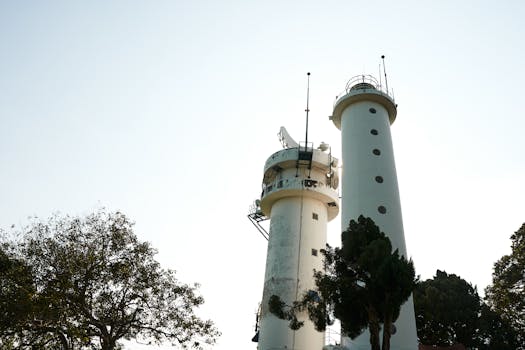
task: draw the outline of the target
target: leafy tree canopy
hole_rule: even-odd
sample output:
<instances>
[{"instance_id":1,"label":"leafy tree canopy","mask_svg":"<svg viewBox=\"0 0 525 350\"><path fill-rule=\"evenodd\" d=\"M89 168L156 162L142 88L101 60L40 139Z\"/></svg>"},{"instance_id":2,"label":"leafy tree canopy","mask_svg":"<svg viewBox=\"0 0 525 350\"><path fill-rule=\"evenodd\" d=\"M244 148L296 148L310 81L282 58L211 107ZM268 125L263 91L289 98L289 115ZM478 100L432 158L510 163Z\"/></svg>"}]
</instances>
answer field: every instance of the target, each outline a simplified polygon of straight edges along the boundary
<instances>
[{"instance_id":1,"label":"leafy tree canopy","mask_svg":"<svg viewBox=\"0 0 525 350\"><path fill-rule=\"evenodd\" d=\"M0 248L0 329L4 331L3 335L10 337L9 342L0 342L3 348L9 348L15 344L17 340L17 335L23 330L17 326L30 316L32 312L32 297L35 292L35 287L33 283L31 270L24 262L14 257L8 244L3 244Z\"/></svg>"},{"instance_id":2,"label":"leafy tree canopy","mask_svg":"<svg viewBox=\"0 0 525 350\"><path fill-rule=\"evenodd\" d=\"M467 347L471 347L477 344L478 317L480 310L481 302L476 288L458 276L437 270L435 277L419 283L414 292L414 299L418 336L422 344L442 346L448 346L457 343L461 343Z\"/></svg>"},{"instance_id":3,"label":"leafy tree canopy","mask_svg":"<svg viewBox=\"0 0 525 350\"><path fill-rule=\"evenodd\" d=\"M372 350L380 350L380 342L379 338L380 324L384 323L382 349L389 350L392 325L399 315L401 306L409 297L416 284L415 270L412 261L408 261L396 251L392 251L392 245L388 238L371 219L360 216L357 221L351 220L349 228L342 233L342 248L327 248L324 252L324 271L315 271L317 291L308 291L303 298L287 308L277 295L270 298L270 311L280 318L289 320L292 329L296 329L303 324L295 317L299 312L307 310L310 319L318 330L323 330L336 319L340 320L343 333L354 339L368 327L370 331Z\"/></svg>"},{"instance_id":4,"label":"leafy tree canopy","mask_svg":"<svg viewBox=\"0 0 525 350\"><path fill-rule=\"evenodd\" d=\"M520 346L515 349L521 350L525 350L525 224L523 224L520 229L511 236L511 245L512 251L510 255L505 255L494 264L493 277L492 285L486 287L486 298L489 306L504 318L513 328L517 334Z\"/></svg>"},{"instance_id":5,"label":"leafy tree canopy","mask_svg":"<svg viewBox=\"0 0 525 350\"><path fill-rule=\"evenodd\" d=\"M479 322L479 339L478 350L515 350L520 349L520 347L516 332L508 322L500 314L493 310L487 305L484 302L481 306L481 310Z\"/></svg>"},{"instance_id":6,"label":"leafy tree canopy","mask_svg":"<svg viewBox=\"0 0 525 350\"><path fill-rule=\"evenodd\" d=\"M476 288L460 277L454 274L448 274L443 271L437 270L435 277L419 283L414 292L414 301L418 336L421 343L426 345L443 346L450 346L461 342L467 349L490 350L517 350L517 342L516 335L509 323L502 318L500 314L491 309L481 301Z\"/></svg>"},{"instance_id":7,"label":"leafy tree canopy","mask_svg":"<svg viewBox=\"0 0 525 350\"><path fill-rule=\"evenodd\" d=\"M146 242L140 242L133 231L133 224L122 212L109 213L101 210L85 217L53 217L46 222L36 221L21 231L22 238L16 242L5 241L1 258L2 292L15 296L9 299L2 298L2 315L16 321L9 324L2 322L0 332L0 345L15 344L18 348L63 349L90 349L113 350L120 348L119 339L135 339L142 342L159 343L168 342L184 347L202 348L204 344L212 344L219 334L211 321L203 320L196 316L195 309L205 301L197 292L198 285L189 285L181 283L176 279L174 271L163 269L154 258L156 251ZM15 300L22 300L23 307L17 309Z\"/></svg>"}]
</instances>

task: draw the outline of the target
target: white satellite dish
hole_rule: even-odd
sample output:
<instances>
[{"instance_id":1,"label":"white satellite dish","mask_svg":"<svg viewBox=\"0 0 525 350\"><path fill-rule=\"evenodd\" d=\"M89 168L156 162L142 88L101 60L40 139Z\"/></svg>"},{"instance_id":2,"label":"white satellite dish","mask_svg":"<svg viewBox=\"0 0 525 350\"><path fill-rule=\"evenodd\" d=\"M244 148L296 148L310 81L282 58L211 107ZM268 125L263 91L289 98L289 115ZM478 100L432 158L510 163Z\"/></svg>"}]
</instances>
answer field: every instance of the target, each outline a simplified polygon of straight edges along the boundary
<instances>
[{"instance_id":1,"label":"white satellite dish","mask_svg":"<svg viewBox=\"0 0 525 350\"><path fill-rule=\"evenodd\" d=\"M278 134L279 140L284 148L298 148L299 144L291 137L285 128L286 127L281 126Z\"/></svg>"}]
</instances>

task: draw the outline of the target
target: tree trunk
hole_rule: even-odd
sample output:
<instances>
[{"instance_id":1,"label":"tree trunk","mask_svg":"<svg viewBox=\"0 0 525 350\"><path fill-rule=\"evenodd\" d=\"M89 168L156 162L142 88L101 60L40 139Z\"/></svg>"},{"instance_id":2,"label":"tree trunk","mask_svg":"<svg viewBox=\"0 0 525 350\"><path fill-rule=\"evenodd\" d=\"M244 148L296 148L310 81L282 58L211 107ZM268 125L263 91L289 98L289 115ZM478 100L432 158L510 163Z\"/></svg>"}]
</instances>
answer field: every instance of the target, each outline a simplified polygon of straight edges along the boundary
<instances>
[{"instance_id":1,"label":"tree trunk","mask_svg":"<svg viewBox=\"0 0 525 350\"><path fill-rule=\"evenodd\" d=\"M63 350L70 350L70 347L67 339L64 334L63 334L60 332L58 332L58 336L60 340L62 347Z\"/></svg>"},{"instance_id":2,"label":"tree trunk","mask_svg":"<svg viewBox=\"0 0 525 350\"><path fill-rule=\"evenodd\" d=\"M373 308L368 308L369 326L370 338L371 350L380 350L379 331L379 322L377 314Z\"/></svg>"},{"instance_id":3,"label":"tree trunk","mask_svg":"<svg viewBox=\"0 0 525 350\"><path fill-rule=\"evenodd\" d=\"M116 340L110 337L104 337L100 340L102 340L101 345L101 350L114 350L116 346Z\"/></svg>"},{"instance_id":4,"label":"tree trunk","mask_svg":"<svg viewBox=\"0 0 525 350\"><path fill-rule=\"evenodd\" d=\"M392 325L393 317L392 312L388 312L385 316L384 324L383 329L383 333L382 350L390 350L390 341L391 337Z\"/></svg>"}]
</instances>

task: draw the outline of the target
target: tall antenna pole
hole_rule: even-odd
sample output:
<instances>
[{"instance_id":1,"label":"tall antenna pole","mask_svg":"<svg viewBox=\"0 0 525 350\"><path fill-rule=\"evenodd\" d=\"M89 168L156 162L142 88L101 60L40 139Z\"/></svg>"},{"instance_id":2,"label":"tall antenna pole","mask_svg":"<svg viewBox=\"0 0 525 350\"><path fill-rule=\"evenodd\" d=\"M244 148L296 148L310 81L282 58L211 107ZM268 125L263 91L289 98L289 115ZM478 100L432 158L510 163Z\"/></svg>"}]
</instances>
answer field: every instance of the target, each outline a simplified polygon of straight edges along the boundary
<instances>
[{"instance_id":1,"label":"tall antenna pole","mask_svg":"<svg viewBox=\"0 0 525 350\"><path fill-rule=\"evenodd\" d=\"M309 107L309 88L310 72L308 72L307 75L307 99L306 114L306 129L305 146L305 150L309 149L308 148L308 125Z\"/></svg>"},{"instance_id":2,"label":"tall antenna pole","mask_svg":"<svg viewBox=\"0 0 525 350\"><path fill-rule=\"evenodd\" d=\"M383 63L383 67L385 79L386 91L387 95L389 94L388 85L387 79L386 68L384 61L385 56L383 55L381 56Z\"/></svg>"},{"instance_id":3,"label":"tall antenna pole","mask_svg":"<svg viewBox=\"0 0 525 350\"><path fill-rule=\"evenodd\" d=\"M379 67L379 82L380 90L382 90L382 85L381 70L381 64L380 62L378 69Z\"/></svg>"}]
</instances>

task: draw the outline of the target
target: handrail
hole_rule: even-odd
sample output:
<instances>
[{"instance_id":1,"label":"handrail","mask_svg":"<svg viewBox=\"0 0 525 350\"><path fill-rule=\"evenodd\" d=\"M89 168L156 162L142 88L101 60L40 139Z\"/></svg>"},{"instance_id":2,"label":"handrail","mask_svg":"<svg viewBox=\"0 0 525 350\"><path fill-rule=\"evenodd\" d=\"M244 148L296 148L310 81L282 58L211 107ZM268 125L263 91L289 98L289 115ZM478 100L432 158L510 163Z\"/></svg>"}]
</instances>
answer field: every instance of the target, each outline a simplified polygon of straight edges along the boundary
<instances>
[{"instance_id":1,"label":"handrail","mask_svg":"<svg viewBox=\"0 0 525 350\"><path fill-rule=\"evenodd\" d=\"M334 104L334 108L338 101L351 92L352 88L359 84L368 84L372 86L376 90L382 93L387 95L389 97L394 101L395 101L393 94L386 90L383 86L374 76L370 75L366 75L362 74L363 75L358 75L353 77L349 79L345 87L345 90L341 91L335 98Z\"/></svg>"},{"instance_id":2,"label":"handrail","mask_svg":"<svg viewBox=\"0 0 525 350\"><path fill-rule=\"evenodd\" d=\"M337 189L332 187L330 184L325 183L321 180L301 178L296 178L294 179L276 179L270 183L266 184L263 184L263 189L261 194L261 198L277 190L301 190L306 189L310 187L315 188L317 191L322 193L327 191L337 193ZM310 186L306 185L306 188L305 187L305 181L312 185Z\"/></svg>"}]
</instances>

